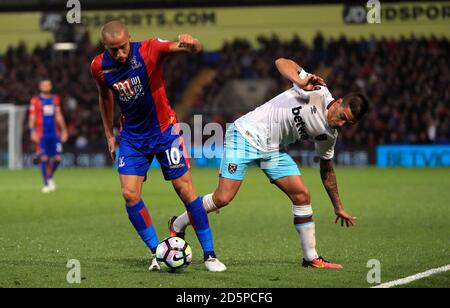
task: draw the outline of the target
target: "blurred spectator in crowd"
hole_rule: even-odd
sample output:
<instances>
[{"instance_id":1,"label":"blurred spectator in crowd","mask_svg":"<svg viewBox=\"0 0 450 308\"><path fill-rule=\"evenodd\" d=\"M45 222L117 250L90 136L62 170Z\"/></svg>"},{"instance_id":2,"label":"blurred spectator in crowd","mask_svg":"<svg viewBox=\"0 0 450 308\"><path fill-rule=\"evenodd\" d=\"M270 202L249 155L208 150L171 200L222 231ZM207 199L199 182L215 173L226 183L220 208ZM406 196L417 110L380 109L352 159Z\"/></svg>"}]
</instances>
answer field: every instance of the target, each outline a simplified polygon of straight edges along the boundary
<instances>
[{"instance_id":1,"label":"blurred spectator in crowd","mask_svg":"<svg viewBox=\"0 0 450 308\"><path fill-rule=\"evenodd\" d=\"M230 79L271 78L276 81L274 88L269 91L268 100L293 85L280 76L274 66L274 61L279 57L291 58L304 66L306 70L323 76L334 96L339 97L353 91L364 91L371 100L371 109L366 119L357 126L342 130L338 147L374 146L378 144L441 144L450 143L450 45L448 39L432 37L428 39L412 37L396 39L368 39L350 40L344 37L327 40L318 32L310 48L297 36L285 43L276 37L258 37L258 46L254 49L248 41L240 39L224 43L222 50L215 52L206 52L201 55L182 55L168 58L165 63L166 79L169 98L173 105L179 103L192 78L204 67L214 68L218 72L214 80L205 86L200 94L193 101L190 113L180 120L190 121L193 114L204 114L204 120L217 122L223 125L236 119L240 113L229 119L220 114L205 114L206 106L211 102ZM97 104L97 93L89 72L90 59L101 50L101 44L93 45L86 34L76 51L56 55L51 45L38 47L31 51L27 50L24 44L9 49L0 59L0 101L26 105L42 76L49 76L54 82L55 91L61 93L63 111L66 117L70 138L65 151L102 151L106 145L102 135L102 126Z\"/></svg>"},{"instance_id":2,"label":"blurred spectator in crowd","mask_svg":"<svg viewBox=\"0 0 450 308\"><path fill-rule=\"evenodd\" d=\"M293 85L279 75L273 64L278 57L291 58L304 66L306 70L325 77L328 85L335 97L340 97L351 91L365 92L371 100L371 112L360 125L343 130L340 139L341 147L375 146L377 144L411 144L450 143L449 109L450 105L450 45L447 39L433 37L429 39L420 38L402 38L398 40L385 39L377 40L373 37L356 41L349 40L344 37L326 42L320 33L314 39L312 48L308 48L297 36L291 42L282 42L275 37L269 38L259 37L259 48L253 50L246 41L239 40L226 44L221 51L222 60L218 65L219 74L212 84L207 86L196 102L194 113L201 113L202 107L215 97L227 80L235 78L245 79L270 77L277 81L277 85L266 99L268 99ZM223 119L227 122L231 122L235 119Z\"/></svg>"}]
</instances>

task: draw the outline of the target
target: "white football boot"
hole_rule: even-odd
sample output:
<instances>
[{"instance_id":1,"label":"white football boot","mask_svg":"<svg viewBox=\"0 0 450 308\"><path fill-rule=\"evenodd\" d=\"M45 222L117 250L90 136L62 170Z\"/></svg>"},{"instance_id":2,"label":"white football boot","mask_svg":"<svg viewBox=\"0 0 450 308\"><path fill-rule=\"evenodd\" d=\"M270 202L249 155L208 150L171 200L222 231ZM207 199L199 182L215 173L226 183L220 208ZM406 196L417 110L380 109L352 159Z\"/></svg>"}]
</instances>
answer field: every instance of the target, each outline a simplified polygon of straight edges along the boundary
<instances>
[{"instance_id":1,"label":"white football boot","mask_svg":"<svg viewBox=\"0 0 450 308\"><path fill-rule=\"evenodd\" d=\"M54 192L56 190L56 186L54 181L53 179L49 179L48 182L48 187L49 187L51 192Z\"/></svg>"},{"instance_id":2,"label":"white football boot","mask_svg":"<svg viewBox=\"0 0 450 308\"><path fill-rule=\"evenodd\" d=\"M159 264L157 261L156 257L152 257L151 266L150 264L149 271L160 271L161 269L161 268Z\"/></svg>"},{"instance_id":3,"label":"white football boot","mask_svg":"<svg viewBox=\"0 0 450 308\"><path fill-rule=\"evenodd\" d=\"M48 186L44 186L41 190L42 193L47 194L53 191L51 190L50 186L46 185Z\"/></svg>"},{"instance_id":4,"label":"white football boot","mask_svg":"<svg viewBox=\"0 0 450 308\"><path fill-rule=\"evenodd\" d=\"M205 265L208 271L213 272L223 272L227 269L225 265L216 258L209 256L207 260L205 261Z\"/></svg>"}]
</instances>

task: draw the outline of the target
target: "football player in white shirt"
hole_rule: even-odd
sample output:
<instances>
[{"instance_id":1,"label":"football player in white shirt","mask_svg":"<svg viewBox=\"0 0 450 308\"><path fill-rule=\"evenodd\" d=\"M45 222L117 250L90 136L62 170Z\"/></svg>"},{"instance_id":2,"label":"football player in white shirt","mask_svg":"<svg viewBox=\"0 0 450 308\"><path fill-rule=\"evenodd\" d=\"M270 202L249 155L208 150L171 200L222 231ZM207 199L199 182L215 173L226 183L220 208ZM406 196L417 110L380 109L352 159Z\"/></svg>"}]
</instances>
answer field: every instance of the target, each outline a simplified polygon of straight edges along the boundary
<instances>
[{"instance_id":1,"label":"football player in white shirt","mask_svg":"<svg viewBox=\"0 0 450 308\"><path fill-rule=\"evenodd\" d=\"M285 146L302 140L309 140L315 143L316 150L320 158L320 175L333 205L337 224L339 220L348 227L354 225L355 219L344 210L339 196L335 172L333 166L334 149L339 129L345 125L356 124L368 110L368 100L361 94L350 94L340 99L335 100L320 77L307 73L294 61L282 58L276 61L276 65L281 75L293 82L294 86L255 110L240 118L227 130L218 188L214 193L204 197L203 204L207 212L213 212L229 204L234 198L239 190L248 167L252 164L258 164L273 184L277 185L290 199L293 205L294 224L299 236L303 254L303 266L317 268L342 268L342 266L325 260L316 253L315 227L310 199L310 193L302 178L297 165L285 150ZM178 217L173 217L169 223L171 236L184 237L185 228L190 224L188 215L185 213Z\"/></svg>"}]
</instances>

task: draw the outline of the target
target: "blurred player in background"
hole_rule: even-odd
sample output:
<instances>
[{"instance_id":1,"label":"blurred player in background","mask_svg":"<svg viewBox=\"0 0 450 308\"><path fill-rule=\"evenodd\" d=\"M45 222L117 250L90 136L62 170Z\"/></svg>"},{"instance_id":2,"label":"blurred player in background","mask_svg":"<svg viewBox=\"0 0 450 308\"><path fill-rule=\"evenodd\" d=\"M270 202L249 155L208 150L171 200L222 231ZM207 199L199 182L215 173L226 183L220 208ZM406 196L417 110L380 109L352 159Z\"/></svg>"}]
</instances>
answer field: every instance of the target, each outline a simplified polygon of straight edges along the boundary
<instances>
[{"instance_id":1,"label":"blurred player in background","mask_svg":"<svg viewBox=\"0 0 450 308\"><path fill-rule=\"evenodd\" d=\"M341 99L335 100L320 77L306 73L297 63L287 59L277 59L276 65L281 75L293 82L294 86L260 107L237 120L227 131L225 139L225 151L221 167L219 185L214 194L206 195L203 201L206 212L213 212L229 204L239 191L247 169L250 165L255 164L261 167L270 181L278 187L289 197L293 204L294 225L299 235L304 257L302 266L317 268L342 268L342 266L325 260L317 254L316 247L315 228L309 190L305 184L296 163L284 149L285 146L302 140L314 141L320 160L320 172L322 180L332 202L336 218L336 224L340 219L342 225L352 226L356 219L345 212L340 199L333 164L334 151L339 129L346 125L356 124L368 110L368 100L361 94L350 94ZM182 237L189 222L186 212L179 217L173 217L169 223L171 234Z\"/></svg>"},{"instance_id":2,"label":"blurred player in background","mask_svg":"<svg viewBox=\"0 0 450 308\"><path fill-rule=\"evenodd\" d=\"M159 242L148 210L141 197L143 184L152 161L156 157L160 163L165 179L171 181L175 190L185 205L196 231L197 236L203 249L205 265L209 271L218 272L225 271L226 267L216 258L211 230L206 212L192 182L188 161L184 154L184 143L176 127L176 116L169 104L166 93L162 70L163 59L169 54L180 52L198 53L202 47L198 40L187 34L179 35L179 42L171 42L158 39L152 39L140 42L131 42L131 37L126 26L118 21L112 21L103 26L102 38L106 51L96 57L91 64L91 71L99 91L99 103L110 154L114 161L116 142L113 132L114 112L114 101L118 104L121 110L121 135L118 168L122 192L129 218L138 233L154 255ZM153 257L149 270L161 270L154 256Z\"/></svg>"},{"instance_id":3,"label":"blurred player in background","mask_svg":"<svg viewBox=\"0 0 450 308\"><path fill-rule=\"evenodd\" d=\"M60 104L60 98L56 95L52 95L52 82L49 80L42 80L39 84L40 95L32 98L30 105L29 127L31 135L31 139L36 145L36 151L40 161L40 167L44 185L42 189L43 194L55 191L56 187L54 179L55 174L61 161L62 143L66 142L68 138L68 134Z\"/></svg>"}]
</instances>

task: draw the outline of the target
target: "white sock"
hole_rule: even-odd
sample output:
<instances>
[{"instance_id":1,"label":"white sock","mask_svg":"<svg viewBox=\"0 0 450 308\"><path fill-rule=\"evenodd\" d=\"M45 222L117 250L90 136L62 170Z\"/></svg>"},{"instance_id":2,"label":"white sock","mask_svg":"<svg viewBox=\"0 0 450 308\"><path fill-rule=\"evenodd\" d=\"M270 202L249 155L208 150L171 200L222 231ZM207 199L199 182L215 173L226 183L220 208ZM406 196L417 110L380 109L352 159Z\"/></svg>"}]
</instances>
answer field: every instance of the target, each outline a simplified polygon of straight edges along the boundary
<instances>
[{"instance_id":1,"label":"white sock","mask_svg":"<svg viewBox=\"0 0 450 308\"><path fill-rule=\"evenodd\" d=\"M177 218L173 223L173 227L176 232L185 232L186 228L190 225L190 222L189 217L187 212L185 212ZM219 210L217 209L219 209L215 204L213 200L213 194L208 194L203 197L203 206L208 214L209 213Z\"/></svg>"},{"instance_id":2,"label":"white sock","mask_svg":"<svg viewBox=\"0 0 450 308\"><path fill-rule=\"evenodd\" d=\"M313 219L312 220L313 213L311 205L303 205L299 206L297 205L293 205L294 223L296 229L299 235L303 252L304 258L307 261L311 261L319 257L316 250L315 226Z\"/></svg>"}]
</instances>

